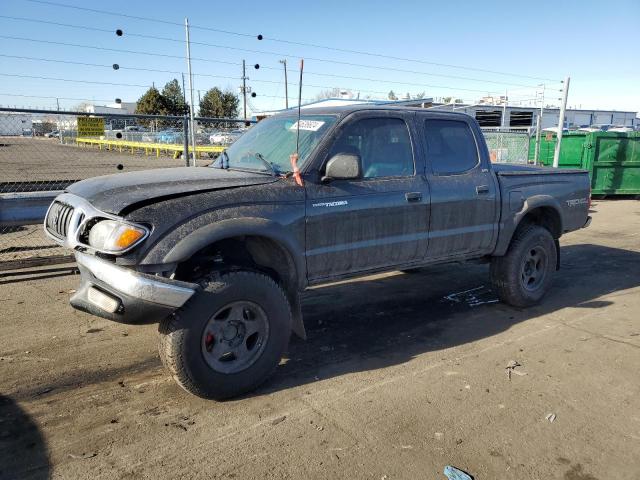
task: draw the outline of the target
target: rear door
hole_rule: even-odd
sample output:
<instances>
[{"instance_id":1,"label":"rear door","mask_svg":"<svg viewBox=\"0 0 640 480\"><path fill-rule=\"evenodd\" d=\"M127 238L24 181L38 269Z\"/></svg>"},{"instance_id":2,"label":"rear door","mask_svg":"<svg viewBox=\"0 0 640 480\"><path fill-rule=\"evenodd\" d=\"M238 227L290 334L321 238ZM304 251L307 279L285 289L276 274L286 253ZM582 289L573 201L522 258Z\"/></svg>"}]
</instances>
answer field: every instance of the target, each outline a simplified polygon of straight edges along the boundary
<instances>
[{"instance_id":1,"label":"rear door","mask_svg":"<svg viewBox=\"0 0 640 480\"><path fill-rule=\"evenodd\" d=\"M431 259L463 255L488 253L492 250L498 225L498 210L497 203L498 187L495 177L489 168L488 159L480 154L484 142L475 135L481 135L477 129L473 129L465 117L445 117L431 116L419 113L425 152L427 177L430 185L431 195L430 237L427 255Z\"/></svg>"},{"instance_id":2,"label":"rear door","mask_svg":"<svg viewBox=\"0 0 640 480\"><path fill-rule=\"evenodd\" d=\"M343 121L320 167L321 176L327 160L337 153L347 153L360 155L362 178L350 180L335 180L329 183L305 181L307 191L306 218L306 254L309 280L316 280L395 265L400 265L422 260L425 256L428 240L429 204L429 190L423 174L424 167L414 147L413 139L416 135L411 112L356 112Z\"/></svg>"}]
</instances>

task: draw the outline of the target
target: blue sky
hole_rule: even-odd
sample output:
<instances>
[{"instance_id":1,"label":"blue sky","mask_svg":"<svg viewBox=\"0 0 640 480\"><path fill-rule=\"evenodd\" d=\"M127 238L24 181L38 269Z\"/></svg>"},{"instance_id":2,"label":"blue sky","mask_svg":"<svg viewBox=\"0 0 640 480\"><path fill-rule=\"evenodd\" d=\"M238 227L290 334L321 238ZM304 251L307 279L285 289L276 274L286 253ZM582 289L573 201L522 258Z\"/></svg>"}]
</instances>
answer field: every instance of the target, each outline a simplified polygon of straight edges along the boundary
<instances>
[{"instance_id":1,"label":"blue sky","mask_svg":"<svg viewBox=\"0 0 640 480\"><path fill-rule=\"evenodd\" d=\"M513 101L528 102L537 97L538 85L545 82L547 103L558 104L560 80L571 75L569 106L638 111L640 107L640 66L637 43L640 20L640 1L549 1L527 2L501 1L379 1L271 2L248 0L241 2L168 1L140 2L113 0L103 3L63 0L51 2L113 12L114 16L25 0L2 0L0 7L0 62L0 106L54 107L59 96L62 108L71 108L85 99L103 104L117 98L134 102L153 82L158 87L186 71L183 18L190 18L195 90L203 92L214 86L238 90L242 58L247 61L248 84L257 95L249 105L258 110L284 107L284 83L280 59L288 58L291 103L296 100L298 58L305 58L304 99L313 99L319 91L335 87L360 92L361 97L383 98L390 89L400 97L424 92L427 97L455 96L471 103L487 93L508 94ZM307 44L420 60L415 62L313 47ZM88 27L99 31L5 18L16 17ZM94 66L15 58L10 56L27 57L100 65ZM168 24L117 16L121 14L165 20ZM32 76L107 83L85 83L23 77ZM247 36L212 31L207 28L243 33ZM144 38L135 35L165 37L176 41ZM123 50L161 54L155 55L128 53ZM125 32L121 38L112 33L119 28ZM105 49L76 47L59 43L90 46ZM122 67L117 71L109 66L116 63ZM459 65L465 69L433 64ZM254 36L264 34L262 42ZM504 75L481 70L510 73Z\"/></svg>"}]
</instances>

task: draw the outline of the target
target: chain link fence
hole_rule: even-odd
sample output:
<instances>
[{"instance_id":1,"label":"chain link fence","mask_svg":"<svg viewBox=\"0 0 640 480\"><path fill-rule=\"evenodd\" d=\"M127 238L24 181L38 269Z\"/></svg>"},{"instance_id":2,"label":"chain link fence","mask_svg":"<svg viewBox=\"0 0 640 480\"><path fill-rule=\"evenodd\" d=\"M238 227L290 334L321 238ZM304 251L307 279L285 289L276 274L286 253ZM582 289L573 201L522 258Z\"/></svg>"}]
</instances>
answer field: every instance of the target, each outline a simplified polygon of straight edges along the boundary
<instances>
[{"instance_id":1,"label":"chain link fence","mask_svg":"<svg viewBox=\"0 0 640 480\"><path fill-rule=\"evenodd\" d=\"M514 127L509 128L495 127L482 127L485 139L489 149L491 161L495 163L505 163L528 164L529 150L531 141L535 142L535 137L531 138L534 132L530 127L524 127L520 128Z\"/></svg>"},{"instance_id":2,"label":"chain link fence","mask_svg":"<svg viewBox=\"0 0 640 480\"><path fill-rule=\"evenodd\" d=\"M0 109L0 270L44 263L50 263L64 259L69 253L44 236L42 223L46 209L53 198L69 185L80 180L101 175L158 168L181 167L188 165L206 166L247 128L244 123L218 119L198 118L194 125L195 159L190 141L189 118L185 116L113 115L101 115L32 110Z\"/></svg>"}]
</instances>

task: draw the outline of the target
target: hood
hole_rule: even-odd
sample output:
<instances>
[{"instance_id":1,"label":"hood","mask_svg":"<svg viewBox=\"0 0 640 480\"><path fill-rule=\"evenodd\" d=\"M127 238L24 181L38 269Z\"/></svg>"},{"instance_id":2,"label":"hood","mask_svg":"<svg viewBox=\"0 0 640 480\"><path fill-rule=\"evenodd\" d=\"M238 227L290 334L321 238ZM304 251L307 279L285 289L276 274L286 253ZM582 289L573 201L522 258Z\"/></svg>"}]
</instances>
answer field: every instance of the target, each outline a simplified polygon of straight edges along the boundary
<instances>
[{"instance_id":1,"label":"hood","mask_svg":"<svg viewBox=\"0 0 640 480\"><path fill-rule=\"evenodd\" d=\"M168 196L186 195L199 192L255 185L271 183L277 180L275 177L247 172L205 167L179 167L114 174L92 178L75 183L68 187L67 191L85 199L97 208L107 213L118 214L128 207L137 203Z\"/></svg>"}]
</instances>

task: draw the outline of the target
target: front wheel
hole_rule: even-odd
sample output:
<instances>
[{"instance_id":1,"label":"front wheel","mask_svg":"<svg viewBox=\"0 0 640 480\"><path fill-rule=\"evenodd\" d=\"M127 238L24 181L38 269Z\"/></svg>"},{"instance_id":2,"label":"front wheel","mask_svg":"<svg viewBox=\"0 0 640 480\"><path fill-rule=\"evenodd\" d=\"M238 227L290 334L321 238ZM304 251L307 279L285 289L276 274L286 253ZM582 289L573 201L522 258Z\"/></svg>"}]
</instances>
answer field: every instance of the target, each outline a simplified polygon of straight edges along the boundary
<instances>
[{"instance_id":1,"label":"front wheel","mask_svg":"<svg viewBox=\"0 0 640 480\"><path fill-rule=\"evenodd\" d=\"M500 299L507 304L518 307L525 307L533 305L539 302L548 290L551 284L557 257L556 245L553 237L547 229L536 225L526 225L517 229L505 256L492 258L490 271L492 284Z\"/></svg>"},{"instance_id":2,"label":"front wheel","mask_svg":"<svg viewBox=\"0 0 640 480\"><path fill-rule=\"evenodd\" d=\"M236 396L254 389L269 376L278 364L288 344L292 324L290 305L283 290L268 276L256 272L242 271L212 276L201 282L203 289L195 294L180 310L160 323L159 330L159 352L163 363L180 386L189 392L201 397L219 400Z\"/></svg>"}]
</instances>

